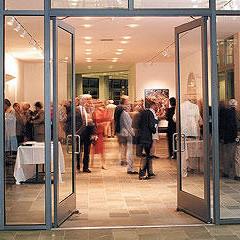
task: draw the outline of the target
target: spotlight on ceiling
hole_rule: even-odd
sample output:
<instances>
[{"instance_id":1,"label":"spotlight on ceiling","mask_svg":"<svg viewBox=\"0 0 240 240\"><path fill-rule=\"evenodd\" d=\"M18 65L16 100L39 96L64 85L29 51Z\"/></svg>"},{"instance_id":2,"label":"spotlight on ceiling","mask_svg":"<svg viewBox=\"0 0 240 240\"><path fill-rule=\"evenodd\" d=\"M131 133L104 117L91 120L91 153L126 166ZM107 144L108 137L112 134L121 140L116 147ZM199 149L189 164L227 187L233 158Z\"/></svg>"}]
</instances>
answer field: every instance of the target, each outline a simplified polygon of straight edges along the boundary
<instances>
[{"instance_id":1,"label":"spotlight on ceiling","mask_svg":"<svg viewBox=\"0 0 240 240\"><path fill-rule=\"evenodd\" d=\"M13 26L15 20L14 17L12 17L7 21L7 25L12 26Z\"/></svg>"}]
</instances>

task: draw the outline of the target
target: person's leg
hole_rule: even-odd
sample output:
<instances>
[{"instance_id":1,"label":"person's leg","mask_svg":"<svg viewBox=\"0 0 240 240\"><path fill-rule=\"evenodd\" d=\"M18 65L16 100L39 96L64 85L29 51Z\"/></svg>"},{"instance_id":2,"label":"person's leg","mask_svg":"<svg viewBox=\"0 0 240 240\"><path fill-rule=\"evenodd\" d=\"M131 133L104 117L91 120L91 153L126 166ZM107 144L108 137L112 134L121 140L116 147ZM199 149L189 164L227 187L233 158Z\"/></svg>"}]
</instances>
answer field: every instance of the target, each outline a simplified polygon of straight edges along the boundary
<instances>
[{"instance_id":1,"label":"person's leg","mask_svg":"<svg viewBox=\"0 0 240 240\"><path fill-rule=\"evenodd\" d=\"M121 137L120 140L120 144L121 158L120 163L122 166L127 164L127 141L126 137Z\"/></svg>"},{"instance_id":2,"label":"person's leg","mask_svg":"<svg viewBox=\"0 0 240 240\"><path fill-rule=\"evenodd\" d=\"M151 149L150 150L150 154L151 156L155 156L156 154L156 141L158 141L154 139L152 145Z\"/></svg>"},{"instance_id":3,"label":"person's leg","mask_svg":"<svg viewBox=\"0 0 240 240\"><path fill-rule=\"evenodd\" d=\"M90 172L89 167L89 158L91 146L91 143L88 141L84 141L84 149L83 164L83 171L88 172Z\"/></svg>"},{"instance_id":4,"label":"person's leg","mask_svg":"<svg viewBox=\"0 0 240 240\"><path fill-rule=\"evenodd\" d=\"M167 135L168 141L168 146L169 158L174 157L173 146L173 134L172 133L168 133Z\"/></svg>"},{"instance_id":5,"label":"person's leg","mask_svg":"<svg viewBox=\"0 0 240 240\"><path fill-rule=\"evenodd\" d=\"M127 172L134 172L133 162L132 151L132 137L128 137L127 140Z\"/></svg>"}]
</instances>

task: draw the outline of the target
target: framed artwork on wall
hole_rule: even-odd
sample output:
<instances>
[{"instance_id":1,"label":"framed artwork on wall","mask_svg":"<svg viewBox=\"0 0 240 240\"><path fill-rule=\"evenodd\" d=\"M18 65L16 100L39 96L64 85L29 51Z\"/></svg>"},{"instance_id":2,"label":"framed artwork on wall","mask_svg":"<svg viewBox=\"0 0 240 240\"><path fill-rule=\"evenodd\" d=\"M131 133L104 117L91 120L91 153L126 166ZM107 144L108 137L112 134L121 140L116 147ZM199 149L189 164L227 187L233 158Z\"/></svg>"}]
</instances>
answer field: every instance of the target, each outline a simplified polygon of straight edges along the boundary
<instances>
[{"instance_id":1,"label":"framed artwork on wall","mask_svg":"<svg viewBox=\"0 0 240 240\"><path fill-rule=\"evenodd\" d=\"M157 109L156 113L158 117L163 118L165 118L166 112L166 110L169 106L169 89L145 89L145 107L149 101L153 101L157 103Z\"/></svg>"}]
</instances>

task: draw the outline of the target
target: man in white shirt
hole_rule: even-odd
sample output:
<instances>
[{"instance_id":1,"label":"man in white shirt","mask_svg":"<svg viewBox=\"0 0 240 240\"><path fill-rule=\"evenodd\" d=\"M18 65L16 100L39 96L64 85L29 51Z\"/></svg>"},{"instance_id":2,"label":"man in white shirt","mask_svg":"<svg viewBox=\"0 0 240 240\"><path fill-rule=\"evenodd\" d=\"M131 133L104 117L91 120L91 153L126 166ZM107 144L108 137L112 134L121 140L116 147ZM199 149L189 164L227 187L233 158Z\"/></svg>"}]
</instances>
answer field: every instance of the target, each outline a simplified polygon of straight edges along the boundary
<instances>
[{"instance_id":1,"label":"man in white shirt","mask_svg":"<svg viewBox=\"0 0 240 240\"><path fill-rule=\"evenodd\" d=\"M109 122L108 123L106 127L106 135L109 137L114 137L115 133L114 117L115 110L117 106L115 105L113 100L109 100L107 105L106 108L110 117L111 121Z\"/></svg>"}]
</instances>

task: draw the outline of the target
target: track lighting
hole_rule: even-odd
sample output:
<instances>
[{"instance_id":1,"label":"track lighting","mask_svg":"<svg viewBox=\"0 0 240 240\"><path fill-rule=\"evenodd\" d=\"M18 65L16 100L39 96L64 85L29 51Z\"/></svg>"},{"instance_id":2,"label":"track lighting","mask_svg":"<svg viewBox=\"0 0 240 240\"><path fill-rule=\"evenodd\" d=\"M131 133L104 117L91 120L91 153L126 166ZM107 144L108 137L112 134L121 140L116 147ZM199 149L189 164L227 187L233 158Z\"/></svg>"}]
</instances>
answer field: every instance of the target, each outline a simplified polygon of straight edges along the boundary
<instances>
[{"instance_id":1,"label":"track lighting","mask_svg":"<svg viewBox=\"0 0 240 240\"><path fill-rule=\"evenodd\" d=\"M21 28L20 24L18 22L17 25L14 29L16 32L19 32Z\"/></svg>"},{"instance_id":2,"label":"track lighting","mask_svg":"<svg viewBox=\"0 0 240 240\"><path fill-rule=\"evenodd\" d=\"M20 35L21 38L25 38L26 34L26 33L25 29Z\"/></svg>"},{"instance_id":3,"label":"track lighting","mask_svg":"<svg viewBox=\"0 0 240 240\"><path fill-rule=\"evenodd\" d=\"M7 21L7 25L12 26L13 26L15 19L14 21L14 17L12 17Z\"/></svg>"}]
</instances>

